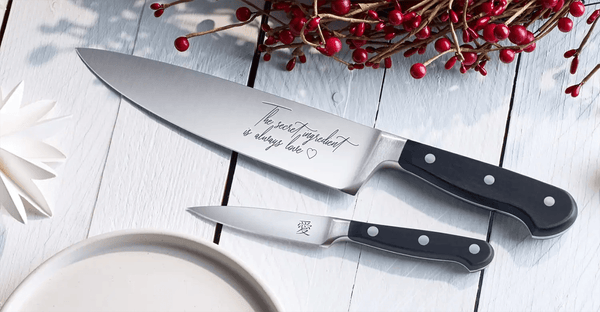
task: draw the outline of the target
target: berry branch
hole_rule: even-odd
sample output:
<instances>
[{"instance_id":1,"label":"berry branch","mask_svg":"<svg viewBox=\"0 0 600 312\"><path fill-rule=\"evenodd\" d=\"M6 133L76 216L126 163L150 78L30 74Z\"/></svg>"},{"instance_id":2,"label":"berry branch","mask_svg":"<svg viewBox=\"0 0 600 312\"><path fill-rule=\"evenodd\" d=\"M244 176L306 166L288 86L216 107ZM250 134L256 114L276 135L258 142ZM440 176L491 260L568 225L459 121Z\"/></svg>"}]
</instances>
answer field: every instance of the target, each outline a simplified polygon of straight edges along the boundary
<instances>
[{"instance_id":1,"label":"berry branch","mask_svg":"<svg viewBox=\"0 0 600 312\"><path fill-rule=\"evenodd\" d=\"M280 25L273 28L267 24L261 26L265 34L265 41L259 45L259 51L264 52L263 60L269 61L273 52L284 49L292 49L292 57L286 64L287 71L294 69L298 61L305 64L306 56L302 50L313 49L343 64L350 70L368 68L392 67L391 56L402 52L405 57L425 53L432 43L438 54L425 62L412 65L409 72L413 78L420 79L426 75L428 65L448 54L452 54L445 64L445 68L449 70L459 61L459 71L464 74L472 69L482 75L487 75L486 63L494 59L490 53L498 52L498 59L504 63L512 63L517 53L530 53L535 50L537 42L557 28L563 33L573 30L573 20L568 16L581 17L585 14L585 7L580 0L367 0L264 0L273 2L268 13L247 0L239 0L246 5L237 9L235 15L239 22L204 32L192 33L175 39L175 46L180 52L189 49L190 38L245 25L263 14ZM575 72L578 64L578 57L589 38L600 15L599 9L588 18L588 23L593 25L579 48L566 52L565 57L574 57L570 71ZM181 0L166 4L155 3L151 5L156 17L161 16L166 9L174 5L194 0ZM344 44L353 50L350 60L345 60L338 56ZM527 29L537 20L545 21L535 34ZM598 65L578 86L582 86L598 69ZM285 18L277 19L275 12L284 14Z\"/></svg>"}]
</instances>

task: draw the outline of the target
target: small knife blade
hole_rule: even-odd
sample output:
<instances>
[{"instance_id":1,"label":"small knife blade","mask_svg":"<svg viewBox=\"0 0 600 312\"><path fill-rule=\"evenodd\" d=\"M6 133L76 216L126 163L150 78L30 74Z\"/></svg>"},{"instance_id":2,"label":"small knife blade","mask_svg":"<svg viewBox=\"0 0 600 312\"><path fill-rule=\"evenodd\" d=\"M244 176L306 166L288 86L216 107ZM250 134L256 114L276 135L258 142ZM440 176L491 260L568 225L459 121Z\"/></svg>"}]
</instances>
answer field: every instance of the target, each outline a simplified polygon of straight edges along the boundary
<instances>
[{"instance_id":1,"label":"small knife blade","mask_svg":"<svg viewBox=\"0 0 600 312\"><path fill-rule=\"evenodd\" d=\"M485 241L461 236L429 231L362 222L338 218L259 208L222 206L189 207L187 211L194 215L240 230L266 236L308 244L328 247L332 244L339 241L350 241L383 250L407 256L432 260L452 262L462 265L470 272L475 272L484 268L492 262L494 251L491 245Z\"/></svg>"},{"instance_id":2,"label":"small knife blade","mask_svg":"<svg viewBox=\"0 0 600 312\"><path fill-rule=\"evenodd\" d=\"M533 238L549 238L562 234L574 223L577 216L577 205L569 193L553 186L502 168L471 159L353 122L311 107L228 81L191 70L139 57L101 50L80 48L76 51L91 71L112 88L141 107L168 122L205 139L278 168L354 195L362 184L377 170L384 167L405 171L462 200L480 207L512 216L525 224Z\"/></svg>"}]
</instances>

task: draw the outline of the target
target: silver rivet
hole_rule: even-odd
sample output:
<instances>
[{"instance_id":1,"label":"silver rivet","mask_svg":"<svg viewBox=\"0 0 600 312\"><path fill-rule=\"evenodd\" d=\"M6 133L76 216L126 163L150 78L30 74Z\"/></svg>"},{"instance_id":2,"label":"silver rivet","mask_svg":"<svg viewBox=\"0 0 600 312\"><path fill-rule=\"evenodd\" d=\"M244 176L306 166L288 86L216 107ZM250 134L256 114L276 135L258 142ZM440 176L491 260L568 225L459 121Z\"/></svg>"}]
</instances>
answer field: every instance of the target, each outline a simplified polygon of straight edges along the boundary
<instances>
[{"instance_id":1,"label":"silver rivet","mask_svg":"<svg viewBox=\"0 0 600 312\"><path fill-rule=\"evenodd\" d=\"M548 196L544 198L544 204L549 207L553 206L555 203L555 199L552 197L550 196Z\"/></svg>"},{"instance_id":2,"label":"silver rivet","mask_svg":"<svg viewBox=\"0 0 600 312\"><path fill-rule=\"evenodd\" d=\"M418 243L423 246L427 245L429 242L429 240L428 236L424 235L421 235L418 239Z\"/></svg>"},{"instance_id":3,"label":"silver rivet","mask_svg":"<svg viewBox=\"0 0 600 312\"><path fill-rule=\"evenodd\" d=\"M374 226L370 226L367 230L367 234L372 237L373 237L377 236L379 232L378 228Z\"/></svg>"},{"instance_id":4,"label":"silver rivet","mask_svg":"<svg viewBox=\"0 0 600 312\"><path fill-rule=\"evenodd\" d=\"M480 247L476 244L471 244L469 247L469 252L472 254L478 254L480 251Z\"/></svg>"},{"instance_id":5,"label":"silver rivet","mask_svg":"<svg viewBox=\"0 0 600 312\"><path fill-rule=\"evenodd\" d=\"M434 163L436 159L435 155L434 155L430 153L425 156L425 159L426 163L430 164Z\"/></svg>"},{"instance_id":6,"label":"silver rivet","mask_svg":"<svg viewBox=\"0 0 600 312\"><path fill-rule=\"evenodd\" d=\"M486 175L484 178L484 180L485 184L490 185L491 185L495 182L495 178L491 175Z\"/></svg>"}]
</instances>

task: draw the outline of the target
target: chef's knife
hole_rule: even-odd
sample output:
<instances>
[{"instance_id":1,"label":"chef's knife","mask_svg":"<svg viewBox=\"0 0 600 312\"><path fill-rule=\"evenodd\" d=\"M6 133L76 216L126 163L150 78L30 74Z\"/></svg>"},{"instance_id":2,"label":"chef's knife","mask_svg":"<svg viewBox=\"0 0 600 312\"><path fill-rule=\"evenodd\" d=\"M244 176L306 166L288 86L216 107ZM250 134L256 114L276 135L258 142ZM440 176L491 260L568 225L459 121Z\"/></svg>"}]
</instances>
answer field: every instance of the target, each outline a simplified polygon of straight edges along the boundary
<instances>
[{"instance_id":1,"label":"chef's knife","mask_svg":"<svg viewBox=\"0 0 600 312\"><path fill-rule=\"evenodd\" d=\"M258 208L219 206L197 207L188 208L189 213L241 230L262 235L327 247L337 241L347 240L384 250L408 256L434 260L454 262L462 265L471 272L483 269L492 261L494 253L493 248L486 241L460 236L428 231L361 222L337 218Z\"/></svg>"},{"instance_id":2,"label":"chef's knife","mask_svg":"<svg viewBox=\"0 0 600 312\"><path fill-rule=\"evenodd\" d=\"M220 145L271 165L353 195L375 170L385 167L406 171L450 194L475 205L510 215L523 222L534 238L548 238L561 234L573 224L577 215L576 203L567 191L504 169L393 135L379 130L361 125L325 112L251 88L191 70L143 58L108 51L79 48L78 53L87 66L102 80L125 97L161 118L187 131Z\"/></svg>"}]
</instances>

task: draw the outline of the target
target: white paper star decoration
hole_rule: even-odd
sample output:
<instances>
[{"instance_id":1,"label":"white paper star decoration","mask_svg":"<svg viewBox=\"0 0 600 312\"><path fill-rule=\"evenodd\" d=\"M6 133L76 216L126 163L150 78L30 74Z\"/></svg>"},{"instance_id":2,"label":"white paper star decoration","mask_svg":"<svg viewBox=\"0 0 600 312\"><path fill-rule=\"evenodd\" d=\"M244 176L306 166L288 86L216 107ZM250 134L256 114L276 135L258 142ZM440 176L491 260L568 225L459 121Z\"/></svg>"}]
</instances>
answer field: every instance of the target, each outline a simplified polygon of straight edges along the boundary
<instances>
[{"instance_id":1,"label":"white paper star decoration","mask_svg":"<svg viewBox=\"0 0 600 312\"><path fill-rule=\"evenodd\" d=\"M25 209L25 203L34 208L44 215L50 217L52 212L42 193L33 181L52 178L56 176L55 171L47 164L65 161L66 157L57 149L41 141L57 132L69 116L47 119L43 119L55 105L56 101L42 100L26 105L22 105L24 83L22 82L4 98L0 89L0 205L6 209L11 216L25 224L27 220Z\"/></svg>"}]
</instances>

